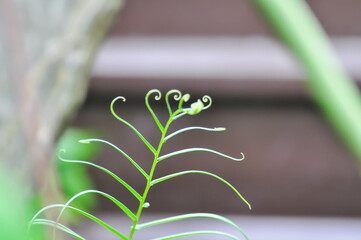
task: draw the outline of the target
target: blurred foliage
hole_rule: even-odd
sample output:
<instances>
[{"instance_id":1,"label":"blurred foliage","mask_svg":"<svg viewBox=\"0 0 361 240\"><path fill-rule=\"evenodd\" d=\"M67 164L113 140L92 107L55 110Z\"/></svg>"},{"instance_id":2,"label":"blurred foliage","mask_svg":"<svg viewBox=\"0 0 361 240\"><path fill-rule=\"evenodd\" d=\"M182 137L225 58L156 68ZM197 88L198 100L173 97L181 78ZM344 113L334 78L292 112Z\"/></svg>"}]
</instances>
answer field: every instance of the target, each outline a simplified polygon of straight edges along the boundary
<instances>
[{"instance_id":1,"label":"blurred foliage","mask_svg":"<svg viewBox=\"0 0 361 240\"><path fill-rule=\"evenodd\" d=\"M28 223L32 216L39 207L38 201L33 201L28 198L29 194L28 193L29 189L27 189L25 184L23 184L15 177L16 175L7 172L3 166L0 166L0 240L22 240L26 239ZM30 232L31 236L36 236L36 240L45 240L43 229L36 227Z\"/></svg>"},{"instance_id":2,"label":"blurred foliage","mask_svg":"<svg viewBox=\"0 0 361 240\"><path fill-rule=\"evenodd\" d=\"M64 133L59 140L56 150L56 163L58 171L60 185L63 191L65 198L68 199L81 191L94 188L93 183L87 171L87 166L82 164L67 163L58 159L58 153L61 149L65 149L67 153L67 157L70 159L91 161L100 149L99 144L79 144L78 141L82 139L96 137L100 135L96 132L91 130L86 130L74 128L69 128ZM85 210L93 209L96 204L96 200L93 195L87 195L74 202L74 207ZM76 214L72 214L70 220L74 220Z\"/></svg>"}]
</instances>

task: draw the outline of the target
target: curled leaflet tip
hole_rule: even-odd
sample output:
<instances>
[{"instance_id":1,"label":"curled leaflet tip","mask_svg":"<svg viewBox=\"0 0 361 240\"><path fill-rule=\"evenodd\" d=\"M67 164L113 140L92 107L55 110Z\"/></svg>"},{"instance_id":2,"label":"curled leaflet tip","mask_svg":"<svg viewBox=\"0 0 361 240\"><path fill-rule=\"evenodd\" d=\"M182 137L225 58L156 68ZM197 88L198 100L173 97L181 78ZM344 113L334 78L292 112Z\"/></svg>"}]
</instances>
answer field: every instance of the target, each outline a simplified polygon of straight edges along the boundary
<instances>
[{"instance_id":1,"label":"curled leaflet tip","mask_svg":"<svg viewBox=\"0 0 361 240\"><path fill-rule=\"evenodd\" d=\"M179 90L175 89L171 89L173 90L168 91L166 95L166 99L167 98L172 94L174 94L173 98L175 99L173 100L179 101L181 99L182 95L182 94Z\"/></svg>"},{"instance_id":2,"label":"curled leaflet tip","mask_svg":"<svg viewBox=\"0 0 361 240\"><path fill-rule=\"evenodd\" d=\"M186 93L188 94L186 94L183 96L184 102L185 102L189 101L190 97L190 94Z\"/></svg>"},{"instance_id":3,"label":"curled leaflet tip","mask_svg":"<svg viewBox=\"0 0 361 240\"><path fill-rule=\"evenodd\" d=\"M61 155L62 153L66 153L66 149L62 148L58 151L58 158L62 159Z\"/></svg>"},{"instance_id":4,"label":"curled leaflet tip","mask_svg":"<svg viewBox=\"0 0 361 240\"><path fill-rule=\"evenodd\" d=\"M181 98L182 97L181 93L179 93L177 92L174 96L174 98L173 96L174 100L179 101Z\"/></svg>"},{"instance_id":5,"label":"curled leaflet tip","mask_svg":"<svg viewBox=\"0 0 361 240\"><path fill-rule=\"evenodd\" d=\"M156 100L160 100L162 95L160 91L161 90L155 89L151 89L153 90L148 91L148 94L147 92L145 99L146 97L146 101L148 101L148 99L152 93L156 93L155 97L153 98Z\"/></svg>"},{"instance_id":6,"label":"curled leaflet tip","mask_svg":"<svg viewBox=\"0 0 361 240\"><path fill-rule=\"evenodd\" d=\"M203 107L203 110L208 109L212 104L212 98L210 96L206 95L202 97L203 104L204 103L208 103L207 105Z\"/></svg>"},{"instance_id":7,"label":"curled leaflet tip","mask_svg":"<svg viewBox=\"0 0 361 240\"><path fill-rule=\"evenodd\" d=\"M118 97L114 98L112 102L113 102L113 103L119 99L120 99L124 102L126 102L126 98L122 96L116 96Z\"/></svg>"}]
</instances>

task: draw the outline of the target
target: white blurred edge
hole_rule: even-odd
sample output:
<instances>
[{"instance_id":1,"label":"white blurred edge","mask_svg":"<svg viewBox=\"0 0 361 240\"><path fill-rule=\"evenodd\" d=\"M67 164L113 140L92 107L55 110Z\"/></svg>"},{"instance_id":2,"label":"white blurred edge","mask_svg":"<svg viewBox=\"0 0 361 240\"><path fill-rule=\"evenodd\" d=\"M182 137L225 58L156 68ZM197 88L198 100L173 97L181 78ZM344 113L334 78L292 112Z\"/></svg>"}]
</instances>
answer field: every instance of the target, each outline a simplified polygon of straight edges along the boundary
<instances>
[{"instance_id":1,"label":"white blurred edge","mask_svg":"<svg viewBox=\"0 0 361 240\"><path fill-rule=\"evenodd\" d=\"M92 73L93 77L118 78L135 78L200 79L225 79L239 81L247 79L260 80L290 80L297 81L304 80L304 73L292 53L281 43L277 40L269 37L260 36L238 37L199 37L195 36L179 37L156 37L127 36L123 37L114 37L107 40L102 46L95 60ZM352 78L361 80L361 37L339 37L332 40L335 50L341 62Z\"/></svg>"}]
</instances>

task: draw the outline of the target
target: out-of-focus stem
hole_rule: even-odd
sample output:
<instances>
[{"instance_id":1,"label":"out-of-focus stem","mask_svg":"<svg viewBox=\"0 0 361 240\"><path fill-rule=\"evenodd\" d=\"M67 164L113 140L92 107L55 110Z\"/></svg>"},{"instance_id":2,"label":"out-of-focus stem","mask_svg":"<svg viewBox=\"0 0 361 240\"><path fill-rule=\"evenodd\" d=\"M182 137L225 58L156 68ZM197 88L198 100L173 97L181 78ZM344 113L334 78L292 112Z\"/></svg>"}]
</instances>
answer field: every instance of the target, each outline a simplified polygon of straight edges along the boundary
<instances>
[{"instance_id":1,"label":"out-of-focus stem","mask_svg":"<svg viewBox=\"0 0 361 240\"><path fill-rule=\"evenodd\" d=\"M303 0L256 0L255 1L269 21L272 26L280 35L296 55L306 71L309 89L313 92L315 99L334 127L345 141L356 156L360 167L361 167L361 99L356 85L348 76L339 62L334 52L331 44L326 34L308 6Z\"/></svg>"}]
</instances>

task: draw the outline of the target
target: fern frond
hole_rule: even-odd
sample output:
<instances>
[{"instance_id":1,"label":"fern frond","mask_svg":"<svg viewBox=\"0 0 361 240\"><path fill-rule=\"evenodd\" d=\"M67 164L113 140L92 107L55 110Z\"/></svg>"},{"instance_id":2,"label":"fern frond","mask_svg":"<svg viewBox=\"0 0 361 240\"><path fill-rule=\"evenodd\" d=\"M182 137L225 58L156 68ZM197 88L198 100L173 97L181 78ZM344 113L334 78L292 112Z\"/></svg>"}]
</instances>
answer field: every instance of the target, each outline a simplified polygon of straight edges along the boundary
<instances>
[{"instance_id":1,"label":"fern frond","mask_svg":"<svg viewBox=\"0 0 361 240\"><path fill-rule=\"evenodd\" d=\"M91 162L79 160L75 160L65 159L60 155L61 152L65 152L64 148L59 151L58 157L60 160L65 162L72 163L76 163L88 165L92 166L99 169L113 177L116 180L126 188L140 201L142 200L142 199L141 195L137 192L128 184L123 180L115 174L107 169Z\"/></svg>"},{"instance_id":2,"label":"fern frond","mask_svg":"<svg viewBox=\"0 0 361 240\"><path fill-rule=\"evenodd\" d=\"M228 224L232 226L238 230L244 237L247 240L249 240L247 236L241 228L236 224L232 221L227 218L224 217L217 214L207 213L192 213L188 214L185 214L169 217L156 220L141 224L136 225L136 230L141 230L141 229L157 225L176 221L189 219L194 218L209 218L219 220Z\"/></svg>"},{"instance_id":3,"label":"fern frond","mask_svg":"<svg viewBox=\"0 0 361 240\"><path fill-rule=\"evenodd\" d=\"M192 173L208 175L213 177L221 181L227 185L244 201L248 206L251 211L251 206L248 202L238 191L234 186L227 181L215 174L209 172L197 170L187 170L189 171L185 171L179 172L162 177L151 181L151 186L169 179L179 176L187 174L194 174Z\"/></svg>"},{"instance_id":4,"label":"fern frond","mask_svg":"<svg viewBox=\"0 0 361 240\"><path fill-rule=\"evenodd\" d=\"M116 230L116 229L100 219L91 214L86 212L82 210L68 205L69 206L67 206L63 204L54 204L46 207L37 212L35 216L33 218L30 223L30 225L35 223L35 222L40 219L36 218L42 213L49 209L58 208L63 208L65 207L67 209L72 210L95 222L104 227L118 236L124 240L127 240L127 238ZM60 224L59 222L52 221L54 225L53 226L53 227Z\"/></svg>"},{"instance_id":5,"label":"fern frond","mask_svg":"<svg viewBox=\"0 0 361 240\"><path fill-rule=\"evenodd\" d=\"M155 148L148 142L145 138L135 127L125 120L117 115L114 110L114 103L119 99L121 99L124 103L126 100L124 97L120 96L118 96L111 102L110 109L114 117L118 119L118 120L122 122L132 129L141 139L150 150L155 154L156 152Z\"/></svg>"},{"instance_id":6,"label":"fern frond","mask_svg":"<svg viewBox=\"0 0 361 240\"><path fill-rule=\"evenodd\" d=\"M98 190L85 190L75 195L67 201L63 208L60 212L57 219L57 222L59 222L61 216L64 211L70 204L72 202L79 197L84 196L82 195L93 193L101 195L107 198L117 205L126 215L134 221L138 219L137 218L134 213L127 208L124 204L119 201L114 197L109 194L103 192Z\"/></svg>"},{"instance_id":7,"label":"fern frond","mask_svg":"<svg viewBox=\"0 0 361 240\"><path fill-rule=\"evenodd\" d=\"M114 148L122 154L138 169L145 177L146 179L150 176L132 159L132 158L122 150L120 148L113 144L105 140L93 138L91 139L84 139L77 141L80 143L89 144L87 143L94 142L101 142L106 144Z\"/></svg>"},{"instance_id":8,"label":"fern frond","mask_svg":"<svg viewBox=\"0 0 361 240\"><path fill-rule=\"evenodd\" d=\"M173 112L170 105L169 100L169 96L172 94L174 94L174 100L178 101L182 98L182 94L179 90L175 89L171 89L173 90L168 91L166 95L166 98L165 98L168 111L169 111L169 116L172 116Z\"/></svg>"},{"instance_id":9,"label":"fern frond","mask_svg":"<svg viewBox=\"0 0 361 240\"><path fill-rule=\"evenodd\" d=\"M236 161L240 161L244 160L244 155L241 151L241 158L237 158L221 153L217 151L205 148L187 148L189 149L185 149L173 152L162 156L158 157L158 161L161 161L170 157L186 153L195 152L200 151L213 153L220 156Z\"/></svg>"},{"instance_id":10,"label":"fern frond","mask_svg":"<svg viewBox=\"0 0 361 240\"><path fill-rule=\"evenodd\" d=\"M204 234L218 235L225 236L235 240L240 240L239 238L231 234L223 232L217 231L193 231L191 232L187 232L171 235L166 236L158 238L152 239L155 240L170 240L172 239L185 237L197 235L206 235Z\"/></svg>"},{"instance_id":11,"label":"fern frond","mask_svg":"<svg viewBox=\"0 0 361 240\"><path fill-rule=\"evenodd\" d=\"M192 130L196 130L213 131L225 131L226 129L222 127L209 128L203 127L193 126L195 127L188 127L178 130L177 131L170 134L164 138L164 142L165 142L171 138L181 133Z\"/></svg>"},{"instance_id":12,"label":"fern frond","mask_svg":"<svg viewBox=\"0 0 361 240\"><path fill-rule=\"evenodd\" d=\"M145 98L145 102L148 109L155 121L161 132L165 131L163 126L160 122L153 110L150 106L149 102L149 98L152 93L156 93L155 100L160 100L161 98L161 92L157 89L152 89L146 94Z\"/></svg>"},{"instance_id":13,"label":"fern frond","mask_svg":"<svg viewBox=\"0 0 361 240\"><path fill-rule=\"evenodd\" d=\"M31 224L36 225L42 225L54 227L57 229L62 231L72 236L77 239L82 240L86 240L86 239L82 237L69 228L59 223L56 223L55 221L44 219L37 219Z\"/></svg>"}]
</instances>

